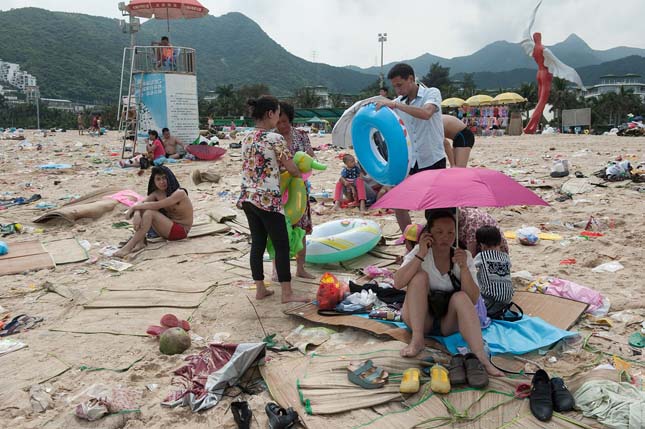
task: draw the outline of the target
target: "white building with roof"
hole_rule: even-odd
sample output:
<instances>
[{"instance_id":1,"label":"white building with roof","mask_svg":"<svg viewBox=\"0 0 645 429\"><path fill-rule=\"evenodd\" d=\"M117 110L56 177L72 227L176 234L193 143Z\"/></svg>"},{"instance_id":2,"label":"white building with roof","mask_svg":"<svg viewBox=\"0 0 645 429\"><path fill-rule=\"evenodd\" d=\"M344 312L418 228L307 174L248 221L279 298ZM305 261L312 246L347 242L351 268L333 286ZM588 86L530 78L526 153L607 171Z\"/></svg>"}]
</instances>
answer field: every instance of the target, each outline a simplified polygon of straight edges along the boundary
<instances>
[{"instance_id":1,"label":"white building with roof","mask_svg":"<svg viewBox=\"0 0 645 429\"><path fill-rule=\"evenodd\" d=\"M599 97L600 95L612 92L616 93L620 93L621 89L633 91L634 95L639 95L645 103L645 80L638 74L629 73L625 75L617 75L609 74L600 77L600 83L587 88L587 91L584 95L585 99Z\"/></svg>"}]
</instances>

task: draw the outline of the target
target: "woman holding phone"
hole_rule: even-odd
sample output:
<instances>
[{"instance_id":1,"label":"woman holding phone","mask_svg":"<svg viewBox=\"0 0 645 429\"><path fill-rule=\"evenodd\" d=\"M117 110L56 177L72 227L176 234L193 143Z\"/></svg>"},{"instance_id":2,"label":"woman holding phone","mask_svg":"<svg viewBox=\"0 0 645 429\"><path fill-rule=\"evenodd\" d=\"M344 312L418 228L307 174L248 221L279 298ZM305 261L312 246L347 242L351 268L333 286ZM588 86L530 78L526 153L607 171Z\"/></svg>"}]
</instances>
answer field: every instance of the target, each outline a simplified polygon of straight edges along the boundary
<instances>
[{"instance_id":1,"label":"woman holding phone","mask_svg":"<svg viewBox=\"0 0 645 429\"><path fill-rule=\"evenodd\" d=\"M499 376L504 375L490 363L484 349L480 322L475 306L480 296L479 287L476 280L477 273L472 257L468 251L453 247L455 240L455 219L453 213L447 211L434 211L428 219L428 224L420 236L418 244L405 256L402 266L394 276L394 286L398 289L408 288L402 311L402 319L412 331L412 338L408 346L401 350L401 355L405 357L414 357L425 348L425 335L447 336L459 331L471 350L490 375Z\"/></svg>"}]
</instances>

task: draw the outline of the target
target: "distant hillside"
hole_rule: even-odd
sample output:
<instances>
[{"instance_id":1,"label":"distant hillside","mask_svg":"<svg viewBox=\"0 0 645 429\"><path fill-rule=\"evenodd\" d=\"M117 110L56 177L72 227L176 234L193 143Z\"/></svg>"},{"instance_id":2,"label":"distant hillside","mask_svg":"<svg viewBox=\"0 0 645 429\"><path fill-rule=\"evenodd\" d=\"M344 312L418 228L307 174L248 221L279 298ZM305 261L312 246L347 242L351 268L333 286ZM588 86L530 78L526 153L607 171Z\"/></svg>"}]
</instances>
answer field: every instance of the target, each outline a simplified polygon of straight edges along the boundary
<instances>
[{"instance_id":1,"label":"distant hillside","mask_svg":"<svg viewBox=\"0 0 645 429\"><path fill-rule=\"evenodd\" d=\"M622 75L629 73L635 73L641 75L645 81L645 57L635 55L617 60L605 62L598 65L594 65L576 68L585 86L589 87L599 82L601 76L609 74ZM520 68L513 70L495 73L487 72L482 72L474 73L474 79L478 88L488 89L509 88L518 88L522 83L535 81L536 75L536 69ZM462 79L464 74L460 73L452 76L453 79Z\"/></svg>"},{"instance_id":2,"label":"distant hillside","mask_svg":"<svg viewBox=\"0 0 645 429\"><path fill-rule=\"evenodd\" d=\"M414 59L394 62L384 65L384 70L389 70L396 62L405 62L410 63L418 75L425 75L429 70L431 64L437 62L446 67L450 67L452 74L478 72L506 72L517 69L526 68L536 69L535 63L524 51L519 44L505 41L496 41L469 55L449 59L427 54L421 56ZM562 42L549 47L557 57L567 64L575 68L599 64L634 55L645 57L645 49L625 47L618 47L605 50L594 50L576 34L572 34ZM363 69L352 67L353 70L378 75L380 67L373 67Z\"/></svg>"},{"instance_id":3,"label":"distant hillside","mask_svg":"<svg viewBox=\"0 0 645 429\"><path fill-rule=\"evenodd\" d=\"M43 96L87 101L102 100L117 100L123 47L129 46L129 36L121 33L116 19L78 14L55 12L34 8L22 8L0 13L0 40L11 43L0 43L0 59L20 64L21 68L36 76ZM171 21L171 43L196 48L199 91L212 90L218 85L265 83L276 93L288 93L305 85L324 85L334 92L356 93L374 81L374 77L344 68L308 62L291 54L273 40L253 21L239 13L232 13L219 17L209 16L201 19ZM166 21L148 20L137 35L138 44L147 44L167 34Z\"/></svg>"}]
</instances>

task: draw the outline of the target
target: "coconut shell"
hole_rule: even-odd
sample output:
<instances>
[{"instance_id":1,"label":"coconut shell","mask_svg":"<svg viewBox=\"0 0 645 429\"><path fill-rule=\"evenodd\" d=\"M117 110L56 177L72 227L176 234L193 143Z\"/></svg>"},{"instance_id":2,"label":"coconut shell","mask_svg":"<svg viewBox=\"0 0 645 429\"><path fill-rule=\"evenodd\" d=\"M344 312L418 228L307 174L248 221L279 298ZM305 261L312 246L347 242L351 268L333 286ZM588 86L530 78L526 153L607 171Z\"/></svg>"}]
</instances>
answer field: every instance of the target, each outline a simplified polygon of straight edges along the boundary
<instances>
[{"instance_id":1,"label":"coconut shell","mask_svg":"<svg viewBox=\"0 0 645 429\"><path fill-rule=\"evenodd\" d=\"M191 346L191 340L189 334L181 328L177 327L175 328L171 328L162 333L160 337L159 349L161 353L168 355L181 354Z\"/></svg>"}]
</instances>

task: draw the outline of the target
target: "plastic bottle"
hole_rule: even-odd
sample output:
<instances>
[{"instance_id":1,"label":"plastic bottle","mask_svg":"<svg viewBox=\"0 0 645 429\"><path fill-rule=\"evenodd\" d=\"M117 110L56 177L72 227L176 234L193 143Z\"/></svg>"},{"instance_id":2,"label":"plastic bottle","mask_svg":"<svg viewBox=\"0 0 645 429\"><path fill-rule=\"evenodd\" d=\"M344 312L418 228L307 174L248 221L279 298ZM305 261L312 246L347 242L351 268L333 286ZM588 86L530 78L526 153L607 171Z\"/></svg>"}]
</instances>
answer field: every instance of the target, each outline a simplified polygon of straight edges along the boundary
<instances>
[{"instance_id":1,"label":"plastic bottle","mask_svg":"<svg viewBox=\"0 0 645 429\"><path fill-rule=\"evenodd\" d=\"M4 255L8 253L9 249L8 245L4 241L0 241L0 256Z\"/></svg>"}]
</instances>

